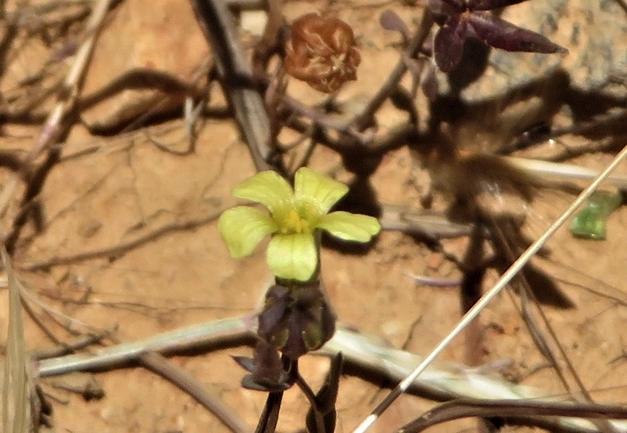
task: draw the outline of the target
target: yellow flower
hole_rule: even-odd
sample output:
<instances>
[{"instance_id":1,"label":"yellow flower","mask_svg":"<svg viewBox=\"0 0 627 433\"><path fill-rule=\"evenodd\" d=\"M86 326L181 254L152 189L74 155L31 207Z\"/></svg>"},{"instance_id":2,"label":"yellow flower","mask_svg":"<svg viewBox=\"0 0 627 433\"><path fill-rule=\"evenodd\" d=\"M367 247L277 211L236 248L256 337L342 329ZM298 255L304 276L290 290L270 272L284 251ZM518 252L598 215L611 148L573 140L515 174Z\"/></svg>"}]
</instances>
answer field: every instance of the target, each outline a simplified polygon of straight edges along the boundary
<instances>
[{"instance_id":1,"label":"yellow flower","mask_svg":"<svg viewBox=\"0 0 627 433\"><path fill-rule=\"evenodd\" d=\"M325 230L333 236L346 241L367 242L380 231L380 225L377 219L366 215L357 215L341 211L328 213L330 209L349 191L347 186L303 166L296 172L293 190L285 179L273 171L264 171L248 179L233 189L233 193L235 197L264 205L270 213L248 206L238 206L225 211L219 219L218 228L233 258L240 258L251 254L262 239L268 235L272 235L267 251L267 261L270 268L277 277L290 280L309 281L318 267L318 249L315 238L316 230Z\"/></svg>"}]
</instances>

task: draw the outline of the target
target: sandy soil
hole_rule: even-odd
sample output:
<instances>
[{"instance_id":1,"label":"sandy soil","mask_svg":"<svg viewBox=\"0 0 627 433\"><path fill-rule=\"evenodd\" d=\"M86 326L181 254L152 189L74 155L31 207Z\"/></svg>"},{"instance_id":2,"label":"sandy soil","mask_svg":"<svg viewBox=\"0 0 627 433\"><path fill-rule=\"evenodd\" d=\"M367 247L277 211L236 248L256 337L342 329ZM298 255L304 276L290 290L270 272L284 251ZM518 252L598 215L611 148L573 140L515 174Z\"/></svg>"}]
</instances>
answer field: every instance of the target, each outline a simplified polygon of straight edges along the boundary
<instances>
[{"instance_id":1,"label":"sandy soil","mask_svg":"<svg viewBox=\"0 0 627 433\"><path fill-rule=\"evenodd\" d=\"M257 308L270 278L261 247L250 257L237 262L229 257L212 217L235 203L229 190L256 171L234 122L228 116L203 119L194 151L184 155L169 153L151 143L143 129L102 138L78 123L64 142L60 160L52 167L36 200L44 212L40 231L28 222L15 244L14 263L28 291L40 302L74 319L69 328L78 333L115 329L115 338L129 342L181 327L247 313ZM459 290L418 285L406 273L455 279L462 275L455 265L441 254L399 232L384 232L365 254L349 254L327 247L322 252L323 279L340 321L383 338L393 346L424 356L460 318ZM565 227L549 242L550 254L533 262L552 276L576 307L568 310L544 307L547 317L586 388L597 402L625 402L627 366L623 356L623 331L627 311L622 304L627 255L621 235L627 223L625 208L610 217L608 240L595 242L573 238ZM226 432L218 420L188 396L144 368L131 366L94 374L106 397L86 402L81 396L58 387L64 377L42 380L41 385L54 406L54 431L76 433L99 432ZM480 316L485 338L484 362L512 360L504 374L557 395L565 391L535 346L518 311L519 298L506 293L499 296ZM250 355L248 346L170 358L239 413L253 427L262 409L266 395L239 387L244 372L229 355ZM339 8L339 14L354 26L363 58L358 82L347 85L341 100L357 102L364 91L379 86L398 57L398 35L380 29L377 18L383 6ZM380 202L418 209L420 194L412 184L417 166L406 148L386 153L371 180ZM346 376L342 381L338 403L338 432L350 432L387 392L359 377ZM530 208L529 232L536 237L568 205L571 195L547 191ZM433 406L432 401L404 395L371 431L389 432ZM17 122L4 125L0 148L17 150L22 156L41 133L41 121L30 126ZM297 391L287 392L278 430L282 432L302 431L307 402ZM179 151L186 148L184 120L172 118L149 126L150 133ZM350 178L336 153L319 145L315 150L310 165L348 182ZM302 372L317 388L322 382L329 362L326 358L307 356L302 359ZM27 346L32 351L55 346L32 319L26 318ZM33 303L34 312L57 339L68 344L75 338ZM37 53L51 49L30 40L18 66L23 76L36 65ZM581 156L570 162L599 170L612 159L611 153L594 153ZM114 251L115 247L155 233L165 226L195 222L192 228L165 231L126 251ZM461 337L441 355L443 360L464 363L464 343ZM290 82L289 93L311 103L320 97L312 89ZM468 239L444 240L445 251L461 259ZM398 122L400 114L387 105L380 116L382 130ZM476 427L473 420L442 425L432 431L463 431ZM305 2L289 2L285 13L291 19L309 8ZM76 257L60 265L44 266L47 261L102 250L95 258ZM224 100L217 85L211 89L210 108L223 109ZM6 292L0 293L0 331L6 335ZM419 8L395 6L409 22L419 16ZM190 52L206 50L204 40L197 37L186 46ZM89 74L106 76L108 65L95 61ZM24 185L20 185L8 215L15 216ZM108 108L92 112L91 118L106 117ZM171 48L164 35L164 47L152 47L157 54ZM6 168L1 169L3 185L13 175ZM486 286L497 279L496 271L488 271ZM68 67L61 67L56 76L62 77ZM296 136L285 132L285 142ZM627 164L618 169L627 174ZM52 99L42 106L50 109Z\"/></svg>"}]
</instances>

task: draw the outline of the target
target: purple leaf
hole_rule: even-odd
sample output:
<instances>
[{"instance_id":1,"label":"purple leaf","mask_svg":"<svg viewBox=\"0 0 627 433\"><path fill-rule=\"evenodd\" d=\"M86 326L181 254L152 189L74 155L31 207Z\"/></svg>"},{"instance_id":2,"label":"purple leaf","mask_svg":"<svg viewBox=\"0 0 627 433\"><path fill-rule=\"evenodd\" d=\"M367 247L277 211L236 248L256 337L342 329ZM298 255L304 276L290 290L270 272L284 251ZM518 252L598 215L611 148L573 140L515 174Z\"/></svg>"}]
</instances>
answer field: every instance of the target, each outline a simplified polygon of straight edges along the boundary
<instances>
[{"instance_id":1,"label":"purple leaf","mask_svg":"<svg viewBox=\"0 0 627 433\"><path fill-rule=\"evenodd\" d=\"M435 67L431 64L427 64L421 80L421 88L423 92L428 99L433 101L437 97L438 89L438 83L436 77L435 71Z\"/></svg>"},{"instance_id":2,"label":"purple leaf","mask_svg":"<svg viewBox=\"0 0 627 433\"><path fill-rule=\"evenodd\" d=\"M567 53L568 50L550 41L550 40L539 34L523 28L518 27L490 13L484 12L474 12L468 16L467 20L471 31L469 33L490 46L508 51L517 51L547 53Z\"/></svg>"},{"instance_id":3,"label":"purple leaf","mask_svg":"<svg viewBox=\"0 0 627 433\"><path fill-rule=\"evenodd\" d=\"M464 0L441 0L442 2L447 4L457 9L458 10L464 10L466 7L466 1Z\"/></svg>"},{"instance_id":4,"label":"purple leaf","mask_svg":"<svg viewBox=\"0 0 627 433\"><path fill-rule=\"evenodd\" d=\"M484 11L497 9L516 4L521 3L528 0L468 0L467 5L468 9L475 11Z\"/></svg>"},{"instance_id":5,"label":"purple leaf","mask_svg":"<svg viewBox=\"0 0 627 433\"><path fill-rule=\"evenodd\" d=\"M410 32L405 22L401 19L397 13L390 9L386 9L380 16L379 20L382 27L387 30L397 31L397 32L401 33L404 42L406 43L410 36Z\"/></svg>"},{"instance_id":6,"label":"purple leaf","mask_svg":"<svg viewBox=\"0 0 627 433\"><path fill-rule=\"evenodd\" d=\"M424 64L425 64L424 59L417 59L409 57L406 53L402 52L401 54L401 58L405 64L407 68L415 77L419 77L422 72Z\"/></svg>"},{"instance_id":7,"label":"purple leaf","mask_svg":"<svg viewBox=\"0 0 627 433\"><path fill-rule=\"evenodd\" d=\"M274 285L267 290L264 308L258 317L258 334L263 340L270 341L273 334L280 323L283 320L286 309L289 296L289 293L287 289L278 285Z\"/></svg>"},{"instance_id":8,"label":"purple leaf","mask_svg":"<svg viewBox=\"0 0 627 433\"><path fill-rule=\"evenodd\" d=\"M244 376L241 382L243 387L251 390L268 391L279 391L287 389L292 385L289 375L283 369L283 365L276 349L271 345L263 340L259 340L254 351L254 358L238 356L232 356L237 363L251 374Z\"/></svg>"},{"instance_id":9,"label":"purple leaf","mask_svg":"<svg viewBox=\"0 0 627 433\"><path fill-rule=\"evenodd\" d=\"M238 356L232 356L233 359L243 368L247 371L251 373L255 371L255 367L253 359L248 357Z\"/></svg>"},{"instance_id":10,"label":"purple leaf","mask_svg":"<svg viewBox=\"0 0 627 433\"><path fill-rule=\"evenodd\" d=\"M439 15L443 14L446 15L451 15L458 14L462 12L466 9L466 6L462 0L428 0L428 6L429 10L434 14Z\"/></svg>"},{"instance_id":11,"label":"purple leaf","mask_svg":"<svg viewBox=\"0 0 627 433\"><path fill-rule=\"evenodd\" d=\"M467 29L467 23L458 16L451 16L438 31L435 36L434 43L435 58L438 68L444 72L449 72L454 69L461 60L463 52L463 47Z\"/></svg>"}]
</instances>

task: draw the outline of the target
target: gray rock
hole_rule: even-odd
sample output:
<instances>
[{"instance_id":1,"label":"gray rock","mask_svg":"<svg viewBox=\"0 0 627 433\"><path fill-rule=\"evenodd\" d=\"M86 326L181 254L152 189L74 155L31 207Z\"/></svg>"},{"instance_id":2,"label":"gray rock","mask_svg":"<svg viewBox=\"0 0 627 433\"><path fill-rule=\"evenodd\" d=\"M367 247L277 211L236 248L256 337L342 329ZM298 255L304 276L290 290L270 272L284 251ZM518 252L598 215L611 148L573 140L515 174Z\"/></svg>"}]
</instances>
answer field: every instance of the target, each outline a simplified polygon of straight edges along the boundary
<instances>
[{"instance_id":1,"label":"gray rock","mask_svg":"<svg viewBox=\"0 0 627 433\"><path fill-rule=\"evenodd\" d=\"M441 96L431 113L451 126L450 131L456 142L468 149L491 152L517 148L523 133L540 125L551 125L553 130L567 131L587 121L608 119L623 111L627 101L627 14L615 0L531 0L504 9L502 18L518 26L540 33L569 50L567 55L511 52L488 48L481 41L466 40L463 62L448 75L438 74ZM616 128L608 125L606 130L609 137Z\"/></svg>"},{"instance_id":2,"label":"gray rock","mask_svg":"<svg viewBox=\"0 0 627 433\"><path fill-rule=\"evenodd\" d=\"M513 53L492 49L489 56L487 68L481 78L464 89L462 95L465 100L470 101L494 97L509 89L536 81L560 68L565 70L570 79L571 87L583 92L602 92L615 97L627 97L627 14L620 6L616 0L531 0L505 9L501 17L519 26L542 34L569 50L569 54L564 56L557 54ZM443 79L443 89L448 88Z\"/></svg>"}]
</instances>

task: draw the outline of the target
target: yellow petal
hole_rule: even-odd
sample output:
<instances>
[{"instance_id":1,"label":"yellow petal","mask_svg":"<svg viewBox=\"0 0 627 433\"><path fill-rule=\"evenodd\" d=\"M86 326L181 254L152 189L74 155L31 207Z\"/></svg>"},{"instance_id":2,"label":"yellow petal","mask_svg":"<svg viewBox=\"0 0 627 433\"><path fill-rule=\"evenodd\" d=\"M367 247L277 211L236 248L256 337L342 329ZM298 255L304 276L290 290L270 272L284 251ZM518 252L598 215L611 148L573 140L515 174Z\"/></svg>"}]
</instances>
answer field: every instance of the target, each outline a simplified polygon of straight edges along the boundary
<instances>
[{"instance_id":1,"label":"yellow petal","mask_svg":"<svg viewBox=\"0 0 627 433\"><path fill-rule=\"evenodd\" d=\"M336 203L350 190L347 186L324 175L306 167L302 167L295 173L295 196L298 201L304 200L313 202L319 207L319 216L326 214L331 208Z\"/></svg>"},{"instance_id":2,"label":"yellow petal","mask_svg":"<svg viewBox=\"0 0 627 433\"><path fill-rule=\"evenodd\" d=\"M362 242L368 242L374 235L378 234L381 229L379 221L375 218L370 216L354 214L341 211L337 211L323 216L316 227L325 230L335 237L347 241Z\"/></svg>"},{"instance_id":3,"label":"yellow petal","mask_svg":"<svg viewBox=\"0 0 627 433\"><path fill-rule=\"evenodd\" d=\"M293 200L294 194L292 188L286 180L274 171L268 170L259 173L246 180L233 189L233 195L238 198L251 201L262 204L268 208L273 215L278 210L282 209L291 204Z\"/></svg>"},{"instance_id":4,"label":"yellow petal","mask_svg":"<svg viewBox=\"0 0 627 433\"><path fill-rule=\"evenodd\" d=\"M281 278L286 279L302 281L308 281L313 275L316 270L318 263L318 255L313 235L306 233L285 235L279 234L273 236L269 244L267 251L267 261L270 268L275 275Z\"/></svg>"},{"instance_id":5,"label":"yellow petal","mask_svg":"<svg viewBox=\"0 0 627 433\"><path fill-rule=\"evenodd\" d=\"M218 223L218 228L221 235L226 244L230 254L234 258L239 258L244 257L250 254L264 237L278 230L277 224L266 212L247 206L239 206L226 210L220 217Z\"/></svg>"}]
</instances>

